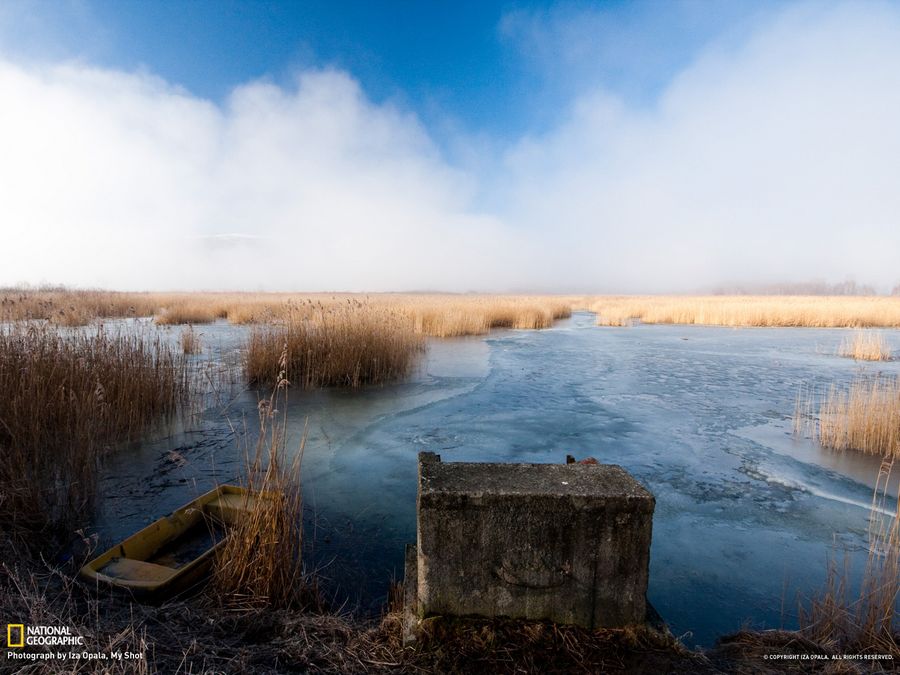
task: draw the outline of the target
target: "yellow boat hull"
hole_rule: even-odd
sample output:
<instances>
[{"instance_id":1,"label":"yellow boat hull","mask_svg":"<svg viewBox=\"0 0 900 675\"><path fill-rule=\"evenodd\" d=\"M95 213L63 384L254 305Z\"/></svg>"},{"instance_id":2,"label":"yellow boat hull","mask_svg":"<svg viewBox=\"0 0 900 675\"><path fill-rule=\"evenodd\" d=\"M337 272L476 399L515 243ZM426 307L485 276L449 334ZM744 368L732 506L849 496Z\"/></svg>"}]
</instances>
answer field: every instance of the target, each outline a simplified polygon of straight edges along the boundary
<instances>
[{"instance_id":1,"label":"yellow boat hull","mask_svg":"<svg viewBox=\"0 0 900 675\"><path fill-rule=\"evenodd\" d=\"M137 597L151 599L168 597L186 591L200 581L209 572L216 552L224 543L228 529L253 507L254 501L263 497L238 486L222 485L195 499L167 516L156 521L95 558L81 568L80 575L84 581L97 585L105 585L129 591Z\"/></svg>"}]
</instances>

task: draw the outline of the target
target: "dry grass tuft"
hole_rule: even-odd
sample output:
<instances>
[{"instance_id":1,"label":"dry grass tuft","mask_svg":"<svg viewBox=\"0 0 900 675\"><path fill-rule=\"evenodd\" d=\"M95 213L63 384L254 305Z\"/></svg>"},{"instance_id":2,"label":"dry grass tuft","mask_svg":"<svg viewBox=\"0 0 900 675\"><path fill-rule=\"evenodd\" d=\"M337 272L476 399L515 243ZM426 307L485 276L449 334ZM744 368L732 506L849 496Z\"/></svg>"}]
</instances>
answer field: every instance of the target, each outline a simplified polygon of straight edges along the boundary
<instances>
[{"instance_id":1,"label":"dry grass tuft","mask_svg":"<svg viewBox=\"0 0 900 675\"><path fill-rule=\"evenodd\" d=\"M860 675L861 671L855 662L841 660L839 654L796 631L780 630L742 630L718 639L714 649L708 654L717 672L732 675L772 675L784 673L806 673L817 672L826 675ZM778 655L779 660L773 660L771 655ZM839 660L830 660L833 655Z\"/></svg>"},{"instance_id":2,"label":"dry grass tuft","mask_svg":"<svg viewBox=\"0 0 900 675\"><path fill-rule=\"evenodd\" d=\"M283 370L286 359L285 353L281 360L282 372L270 397L259 403L259 434L252 457L248 455L246 487L260 497L252 501L248 516L239 520L230 530L223 548L218 555L213 576L213 587L227 605L243 607L289 607L299 603L303 586L301 553L302 531L302 500L300 484L300 468L305 438L301 442L298 452L289 461L286 457L285 438L286 413L282 410L277 419L279 400L286 409L286 382Z\"/></svg>"},{"instance_id":3,"label":"dry grass tuft","mask_svg":"<svg viewBox=\"0 0 900 675\"><path fill-rule=\"evenodd\" d=\"M619 316L612 316L598 315L596 322L598 326L613 327L629 327L633 325L633 320L630 318Z\"/></svg>"},{"instance_id":4,"label":"dry grass tuft","mask_svg":"<svg viewBox=\"0 0 900 675\"><path fill-rule=\"evenodd\" d=\"M65 337L50 327L25 326L19 325L0 329L0 509L0 519L5 526L35 529L66 522L81 512L93 499L96 464L108 445L139 433L152 423L174 412L190 388L184 363L158 340L148 340L138 335L112 336L99 330L93 333L78 332Z\"/></svg>"},{"instance_id":5,"label":"dry grass tuft","mask_svg":"<svg viewBox=\"0 0 900 675\"><path fill-rule=\"evenodd\" d=\"M844 340L839 350L839 355L859 360L878 361L889 361L892 357L892 353L882 333L865 331L857 331L853 337Z\"/></svg>"},{"instance_id":6,"label":"dry grass tuft","mask_svg":"<svg viewBox=\"0 0 900 675\"><path fill-rule=\"evenodd\" d=\"M291 385L306 388L329 386L357 387L369 384L382 384L403 378L411 372L424 346L422 339L414 333L405 319L390 311L354 301L330 307L309 302L293 307L283 323L256 327L251 333L245 357L245 372L249 383L257 385L272 385L278 381L279 364L283 351L286 355L283 371Z\"/></svg>"},{"instance_id":7,"label":"dry grass tuft","mask_svg":"<svg viewBox=\"0 0 900 675\"><path fill-rule=\"evenodd\" d=\"M544 622L501 619L455 619L451 617L435 617L424 620L418 640L406 653L403 665L410 669L418 666L424 672L471 673L614 673L642 672L651 673L717 673L704 655L688 650L669 634L644 626L610 629L589 630L574 626L558 625Z\"/></svg>"},{"instance_id":8,"label":"dry grass tuft","mask_svg":"<svg viewBox=\"0 0 900 675\"><path fill-rule=\"evenodd\" d=\"M811 398L801 395L798 399L795 415L795 431L803 432L804 420L812 427L812 435L825 447L840 450L855 450L869 454L890 457L900 456L900 378L877 377L860 377L853 381L846 391L833 386L827 392L820 405L817 425L812 413L813 405Z\"/></svg>"},{"instance_id":9,"label":"dry grass tuft","mask_svg":"<svg viewBox=\"0 0 900 675\"><path fill-rule=\"evenodd\" d=\"M611 296L594 299L592 307L604 325L622 325L614 322L636 319L646 323L695 324L734 326L780 327L900 327L900 297L855 296Z\"/></svg>"},{"instance_id":10,"label":"dry grass tuft","mask_svg":"<svg viewBox=\"0 0 900 675\"><path fill-rule=\"evenodd\" d=\"M180 334L179 340L184 354L197 354L201 352L202 348L200 336L194 329L192 325L188 325Z\"/></svg>"}]
</instances>

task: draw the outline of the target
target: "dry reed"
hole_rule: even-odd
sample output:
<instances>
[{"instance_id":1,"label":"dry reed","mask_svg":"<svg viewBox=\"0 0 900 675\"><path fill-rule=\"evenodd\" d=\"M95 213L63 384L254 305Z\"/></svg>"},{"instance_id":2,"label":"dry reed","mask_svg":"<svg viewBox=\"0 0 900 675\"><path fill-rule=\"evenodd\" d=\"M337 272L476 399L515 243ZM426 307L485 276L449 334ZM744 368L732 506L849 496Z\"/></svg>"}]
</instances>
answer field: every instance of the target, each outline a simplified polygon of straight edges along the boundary
<instances>
[{"instance_id":1,"label":"dry reed","mask_svg":"<svg viewBox=\"0 0 900 675\"><path fill-rule=\"evenodd\" d=\"M476 296L427 295L423 296L389 296L391 305L411 318L416 333L436 337L452 337L484 334L496 328L526 329L541 329L550 327L554 321L571 316L573 303L571 299L548 296Z\"/></svg>"},{"instance_id":2,"label":"dry reed","mask_svg":"<svg viewBox=\"0 0 900 675\"><path fill-rule=\"evenodd\" d=\"M287 384L283 374L287 356L285 351L280 360L281 373L270 397L259 403L259 433L252 456L248 453L246 458L247 472L246 487L257 497L248 499L248 513L231 527L222 550L218 553L213 576L213 586L226 605L242 607L288 607L299 603L303 586L301 553L302 531L302 499L300 485L300 467L305 441L305 435L292 459L286 457L285 437L286 413L278 410L279 404L286 408Z\"/></svg>"},{"instance_id":3,"label":"dry reed","mask_svg":"<svg viewBox=\"0 0 900 675\"><path fill-rule=\"evenodd\" d=\"M154 319L157 324L166 325L198 324L211 323L218 318L224 318L228 312L214 304L201 301L181 301L168 304Z\"/></svg>"},{"instance_id":4,"label":"dry reed","mask_svg":"<svg viewBox=\"0 0 900 675\"><path fill-rule=\"evenodd\" d=\"M239 302L234 304L230 304L226 311L226 315L229 322L236 325L242 325L271 322L277 320L281 312L281 303L271 304L260 302Z\"/></svg>"},{"instance_id":5,"label":"dry reed","mask_svg":"<svg viewBox=\"0 0 900 675\"><path fill-rule=\"evenodd\" d=\"M59 325L70 326L85 325L95 318L100 319L118 317L150 316L156 311L157 299L149 294L83 290L75 291L62 288L44 289L0 289L0 322L46 320Z\"/></svg>"},{"instance_id":6,"label":"dry reed","mask_svg":"<svg viewBox=\"0 0 900 675\"><path fill-rule=\"evenodd\" d=\"M598 315L596 322L598 326L615 327L629 327L633 325L633 319L620 316L614 316Z\"/></svg>"},{"instance_id":7,"label":"dry reed","mask_svg":"<svg viewBox=\"0 0 900 675\"><path fill-rule=\"evenodd\" d=\"M858 596L854 600L849 600L850 568L848 564L839 569L833 559L830 563L825 590L811 600L809 608L800 608L801 633L838 653L859 653L874 652L900 658L900 647L898 643L897 602L900 597L900 503L892 499L893 514L888 508L887 488L893 464L892 459L882 462L873 498L868 535L868 555Z\"/></svg>"},{"instance_id":8,"label":"dry reed","mask_svg":"<svg viewBox=\"0 0 900 675\"><path fill-rule=\"evenodd\" d=\"M646 323L698 324L730 326L787 327L900 327L900 297L855 296L611 296L594 299L592 306L602 325L618 325L620 321L636 319Z\"/></svg>"},{"instance_id":9,"label":"dry reed","mask_svg":"<svg viewBox=\"0 0 900 675\"><path fill-rule=\"evenodd\" d=\"M157 339L151 341L139 335L110 335L100 330L92 333L80 332L64 336L49 327L17 325L0 329L0 489L0 515L5 526L37 528L63 523L80 514L93 498L97 461L109 444L135 435L152 423L174 412L190 387L184 363Z\"/></svg>"},{"instance_id":10,"label":"dry reed","mask_svg":"<svg viewBox=\"0 0 900 675\"><path fill-rule=\"evenodd\" d=\"M865 331L857 331L852 338L848 338L843 341L839 349L839 355L859 360L878 361L891 361L892 353L882 333Z\"/></svg>"},{"instance_id":11,"label":"dry reed","mask_svg":"<svg viewBox=\"0 0 900 675\"><path fill-rule=\"evenodd\" d=\"M179 340L184 354L197 354L201 352L202 348L200 336L194 329L192 325L189 325L180 333Z\"/></svg>"},{"instance_id":12,"label":"dry reed","mask_svg":"<svg viewBox=\"0 0 900 675\"><path fill-rule=\"evenodd\" d=\"M406 318L416 332L427 336L448 337L486 333L495 328L545 329L556 320L570 316L573 305L588 306L585 299L572 296L513 296L466 294L400 294L390 293L366 295L311 293L126 293L55 288L51 289L0 289L0 322L42 319L65 325L82 325L96 318L154 316L158 324L201 324L224 318L235 324L277 323L295 315L297 308L309 303L324 307L338 307L349 302L361 302Z\"/></svg>"},{"instance_id":13,"label":"dry reed","mask_svg":"<svg viewBox=\"0 0 900 675\"><path fill-rule=\"evenodd\" d=\"M819 406L818 425L813 424L813 434L823 446L838 450L855 450L868 454L893 457L900 456L900 378L877 377L857 377L846 390L831 386ZM800 418L811 419L811 402L798 398L798 409L795 415L795 430Z\"/></svg>"},{"instance_id":14,"label":"dry reed","mask_svg":"<svg viewBox=\"0 0 900 675\"><path fill-rule=\"evenodd\" d=\"M308 302L294 308L282 324L256 327L252 330L245 354L245 373L248 381L255 385L271 385L278 381L280 356L286 349L285 374L291 385L306 388L329 386L357 387L368 384L382 384L405 377L411 372L424 345L422 339L412 332L407 322L393 313L354 300L335 307L328 307Z\"/></svg>"}]
</instances>

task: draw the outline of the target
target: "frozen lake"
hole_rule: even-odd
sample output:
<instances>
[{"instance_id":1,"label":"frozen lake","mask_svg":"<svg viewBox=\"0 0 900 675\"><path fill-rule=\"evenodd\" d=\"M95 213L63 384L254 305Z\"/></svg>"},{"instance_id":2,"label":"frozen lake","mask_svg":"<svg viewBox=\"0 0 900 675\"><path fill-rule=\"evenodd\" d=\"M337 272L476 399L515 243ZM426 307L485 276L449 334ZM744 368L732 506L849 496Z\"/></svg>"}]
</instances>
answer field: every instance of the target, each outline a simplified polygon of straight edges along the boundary
<instances>
[{"instance_id":1,"label":"frozen lake","mask_svg":"<svg viewBox=\"0 0 900 675\"><path fill-rule=\"evenodd\" d=\"M422 450L438 452L445 461L564 462L566 453L624 466L656 495L649 599L675 632L691 644L711 645L716 636L743 627L794 627L798 593L809 595L823 584L828 556L838 544L858 564L865 556L869 508L879 459L822 450L813 443L792 437L791 418L801 384L818 391L864 372L900 373L900 362L861 364L835 355L848 330L645 325L617 328L595 326L593 314L580 313L546 331L495 331L491 336L431 341L419 371L408 383L356 391L290 392L288 415L294 447L308 418L308 436L303 463L307 559L318 567L328 591L364 613L377 613L391 580L402 576L403 546L415 540L416 456ZM234 480L243 462L234 428L254 428L258 392L244 391L207 409L188 432L174 432L125 447L106 463L96 527L105 543L125 536L219 482ZM235 359L248 329L221 323L196 328L215 359ZM900 350L900 331L883 331L893 349ZM180 328L160 330L174 341Z\"/></svg>"}]
</instances>

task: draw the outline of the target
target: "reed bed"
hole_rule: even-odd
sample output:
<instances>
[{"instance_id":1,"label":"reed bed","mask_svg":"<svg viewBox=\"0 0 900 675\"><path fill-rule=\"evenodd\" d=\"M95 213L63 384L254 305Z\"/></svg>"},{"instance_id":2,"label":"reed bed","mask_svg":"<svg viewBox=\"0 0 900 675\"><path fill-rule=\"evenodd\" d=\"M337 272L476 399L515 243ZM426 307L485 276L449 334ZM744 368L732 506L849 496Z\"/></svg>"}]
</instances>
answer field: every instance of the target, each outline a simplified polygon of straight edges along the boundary
<instances>
[{"instance_id":1,"label":"reed bed","mask_svg":"<svg viewBox=\"0 0 900 675\"><path fill-rule=\"evenodd\" d=\"M818 440L823 446L839 450L855 450L869 454L891 457L900 456L900 377L859 377L852 382L846 391L833 386L828 391L820 407L818 426Z\"/></svg>"},{"instance_id":2,"label":"reed bed","mask_svg":"<svg viewBox=\"0 0 900 675\"><path fill-rule=\"evenodd\" d=\"M456 294L426 294L242 293L123 293L100 291L53 289L0 289L0 321L45 320L68 326L84 325L95 319L122 317L152 317L161 325L202 324L225 318L233 324L261 324L282 322L296 315L297 308L309 304L326 307L339 307L349 302L360 302L405 317L416 332L426 336L449 337L486 333L495 328L541 329L549 327L556 320L570 316L574 305L586 306L585 300L576 296L539 296Z\"/></svg>"},{"instance_id":3,"label":"reed bed","mask_svg":"<svg viewBox=\"0 0 900 675\"><path fill-rule=\"evenodd\" d=\"M155 315L154 320L157 324L162 325L206 324L214 322L217 318L224 318L228 315L226 309L212 302L205 302L201 300L193 301L181 301L168 303L160 312Z\"/></svg>"},{"instance_id":4,"label":"reed bed","mask_svg":"<svg viewBox=\"0 0 900 675\"><path fill-rule=\"evenodd\" d=\"M839 349L839 355L859 360L878 361L889 361L892 357L892 352L881 332L858 331L852 337L844 340Z\"/></svg>"},{"instance_id":5,"label":"reed bed","mask_svg":"<svg viewBox=\"0 0 900 675\"><path fill-rule=\"evenodd\" d=\"M309 302L295 307L282 323L255 327L251 333L245 355L245 374L249 383L255 385L272 385L278 383L281 356L284 351L284 373L291 385L303 388L335 386L359 387L370 384L382 384L403 378L412 371L424 346L422 338L414 333L405 319L395 313L364 303L350 301L334 308Z\"/></svg>"},{"instance_id":6,"label":"reed bed","mask_svg":"<svg viewBox=\"0 0 900 675\"><path fill-rule=\"evenodd\" d=\"M261 300L254 301L250 300L238 301L228 304L226 312L226 317L230 324L241 325L267 323L278 321L284 314L289 301L283 300L273 302Z\"/></svg>"},{"instance_id":7,"label":"reed bed","mask_svg":"<svg viewBox=\"0 0 900 675\"><path fill-rule=\"evenodd\" d=\"M572 316L573 299L550 296L457 296L429 295L425 296L390 296L390 304L411 318L415 332L434 337L453 337L485 334L497 328L523 329L542 329L550 327L554 321Z\"/></svg>"},{"instance_id":8,"label":"reed bed","mask_svg":"<svg viewBox=\"0 0 900 675\"><path fill-rule=\"evenodd\" d=\"M300 484L300 468L305 442L305 435L293 457L288 458L285 443L287 381L284 377L287 355L284 351L279 364L282 369L271 396L259 403L259 434L252 454L246 456L246 487L258 496L249 503L248 513L231 528L222 550L218 555L213 574L213 585L218 596L228 605L242 607L289 607L299 603L304 585L301 555L302 531L302 496Z\"/></svg>"},{"instance_id":9,"label":"reed bed","mask_svg":"<svg viewBox=\"0 0 900 675\"><path fill-rule=\"evenodd\" d=\"M846 389L833 385L818 399L803 388L798 394L793 421L795 435L807 433L825 447L837 450L852 450L883 457L900 457L900 377L877 376L857 376Z\"/></svg>"},{"instance_id":10,"label":"reed bed","mask_svg":"<svg viewBox=\"0 0 900 675\"><path fill-rule=\"evenodd\" d=\"M97 318L152 316L161 324L201 324L224 318L235 324L261 324L281 321L292 312L291 307L309 302L336 307L348 301L360 301L407 316L416 331L427 336L446 337L486 333L495 328L546 328L556 320L570 316L573 307L589 308L597 312L599 325L628 325L632 319L650 323L702 324L731 326L900 327L900 296L745 296L577 296L381 293L377 294L315 293L125 293L102 291L54 289L0 289L0 321L43 319L64 325L81 325Z\"/></svg>"},{"instance_id":11,"label":"reed bed","mask_svg":"<svg viewBox=\"0 0 900 675\"><path fill-rule=\"evenodd\" d=\"M95 476L98 460L110 444L134 436L158 420L172 414L187 395L191 384L183 361L157 339L148 339L139 335L109 335L101 330L63 335L51 327L19 324L0 329L0 512L3 526L35 528L64 524L81 513L94 497Z\"/></svg>"},{"instance_id":12,"label":"reed bed","mask_svg":"<svg viewBox=\"0 0 900 675\"><path fill-rule=\"evenodd\" d=\"M451 337L485 334L496 328L540 329L549 327L557 320L571 316L573 299L555 296L517 296L417 294L377 294L365 295L343 294L265 294L254 296L238 296L232 301L226 301L228 321L243 324L277 323L293 320L309 308L338 309L348 304L358 303L408 321L412 330L418 334L434 337Z\"/></svg>"},{"instance_id":13,"label":"reed bed","mask_svg":"<svg viewBox=\"0 0 900 675\"><path fill-rule=\"evenodd\" d=\"M592 305L600 325L619 325L630 320L639 320L645 323L696 324L750 327L839 327L856 328L879 327L900 327L900 297L891 296L635 296L609 296L595 299Z\"/></svg>"},{"instance_id":14,"label":"reed bed","mask_svg":"<svg viewBox=\"0 0 900 675\"><path fill-rule=\"evenodd\" d=\"M85 325L95 319L149 316L156 311L158 299L150 294L84 290L74 291L61 288L53 289L0 289L0 322L45 320L61 326L78 326Z\"/></svg>"},{"instance_id":15,"label":"reed bed","mask_svg":"<svg viewBox=\"0 0 900 675\"><path fill-rule=\"evenodd\" d=\"M490 330L490 322L486 314L480 312L474 313L463 308L455 308L447 307L440 310L426 309L410 312L410 316L416 334L445 338L487 334Z\"/></svg>"}]
</instances>

